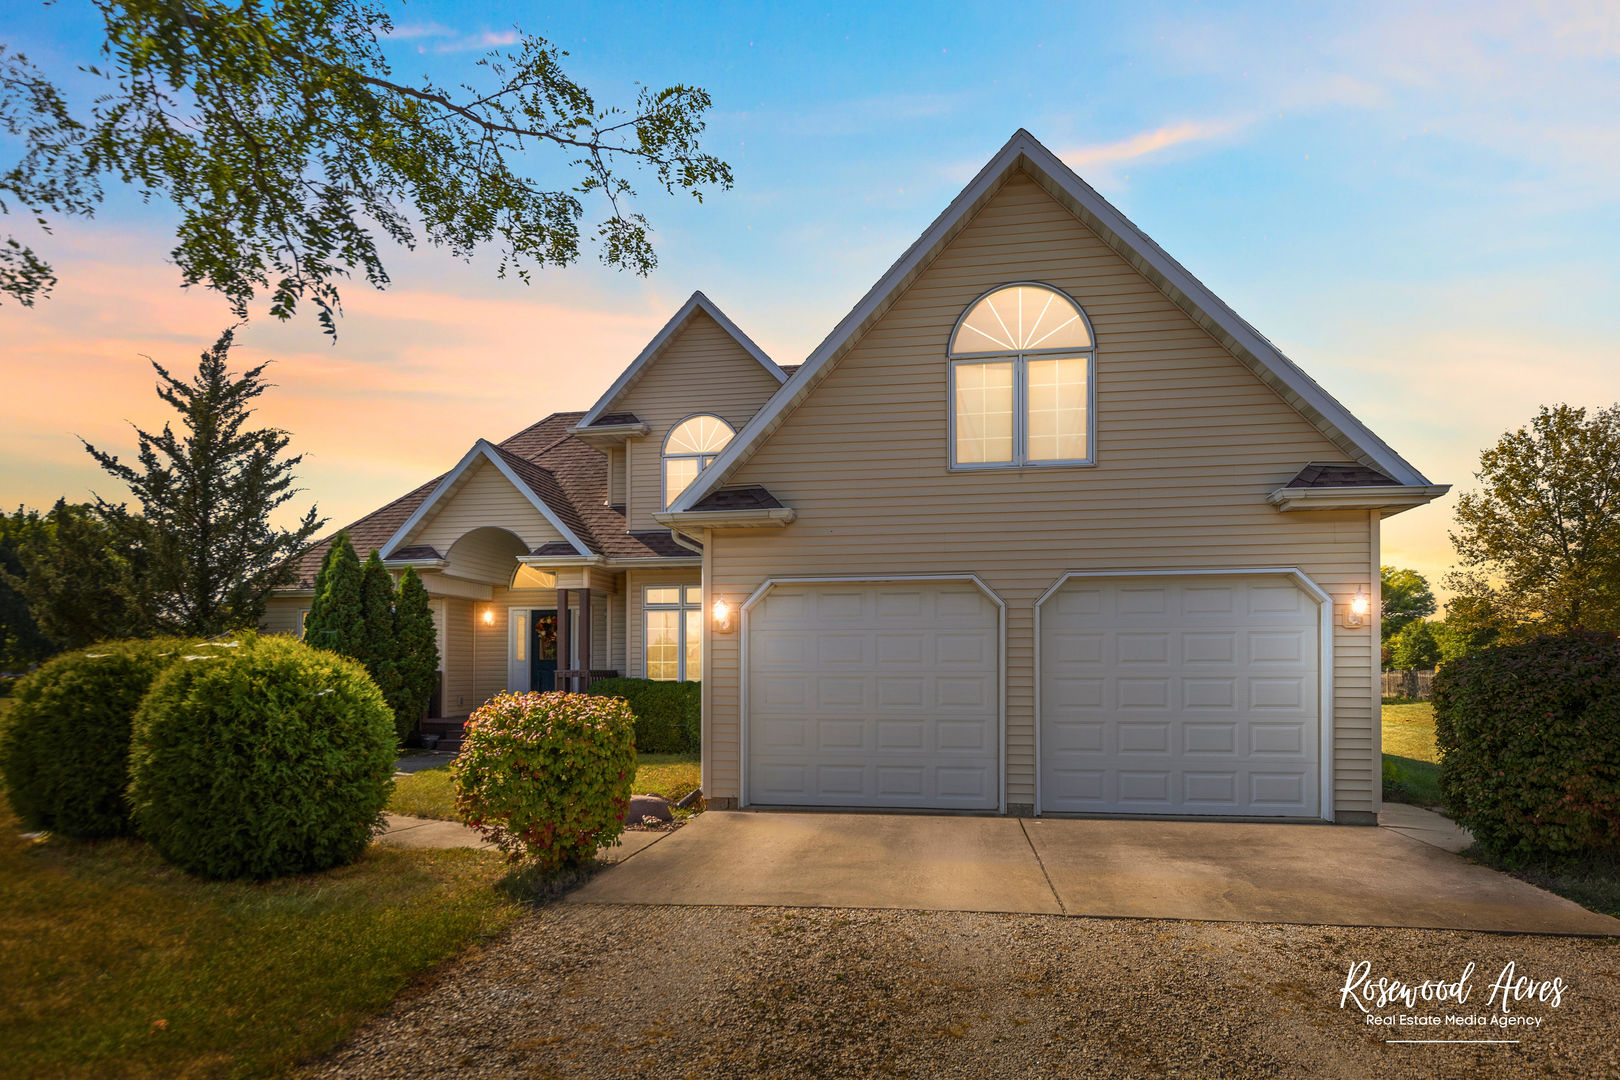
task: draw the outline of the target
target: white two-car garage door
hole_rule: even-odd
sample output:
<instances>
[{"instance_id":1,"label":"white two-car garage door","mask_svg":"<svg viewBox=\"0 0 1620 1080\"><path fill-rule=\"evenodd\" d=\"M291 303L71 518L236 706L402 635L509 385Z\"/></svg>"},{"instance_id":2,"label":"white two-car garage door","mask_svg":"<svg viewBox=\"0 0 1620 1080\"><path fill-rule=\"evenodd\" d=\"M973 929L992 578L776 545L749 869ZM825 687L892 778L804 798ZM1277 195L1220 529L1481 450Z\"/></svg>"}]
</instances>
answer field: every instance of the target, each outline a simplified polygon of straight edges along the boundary
<instances>
[{"instance_id":1,"label":"white two-car garage door","mask_svg":"<svg viewBox=\"0 0 1620 1080\"><path fill-rule=\"evenodd\" d=\"M1000 801L1000 608L973 581L778 583L751 607L748 618L746 708L747 802L758 805L851 806L995 810Z\"/></svg>"},{"instance_id":2,"label":"white two-car garage door","mask_svg":"<svg viewBox=\"0 0 1620 1080\"><path fill-rule=\"evenodd\" d=\"M1321 613L1317 599L1290 574L1071 578L1040 607L1040 803L1043 811L1320 817Z\"/></svg>"}]
</instances>

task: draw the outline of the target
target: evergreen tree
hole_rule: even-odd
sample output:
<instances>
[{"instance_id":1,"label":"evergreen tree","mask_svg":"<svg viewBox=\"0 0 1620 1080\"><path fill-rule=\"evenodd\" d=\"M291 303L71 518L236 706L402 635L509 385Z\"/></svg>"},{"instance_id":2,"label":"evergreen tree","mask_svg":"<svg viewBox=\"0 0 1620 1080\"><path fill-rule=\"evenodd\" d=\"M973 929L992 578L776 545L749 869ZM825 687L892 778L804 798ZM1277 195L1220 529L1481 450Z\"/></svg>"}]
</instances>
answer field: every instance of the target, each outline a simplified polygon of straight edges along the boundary
<instances>
[{"instance_id":1,"label":"evergreen tree","mask_svg":"<svg viewBox=\"0 0 1620 1080\"><path fill-rule=\"evenodd\" d=\"M360 585L361 621L358 650L354 657L364 665L390 704L398 697L399 661L395 621L395 588L393 580L383 563L378 551L373 549L361 570Z\"/></svg>"},{"instance_id":2,"label":"evergreen tree","mask_svg":"<svg viewBox=\"0 0 1620 1080\"><path fill-rule=\"evenodd\" d=\"M364 645L364 626L361 587L362 569L346 531L341 531L334 538L325 556L315 584L315 594L305 624L305 639L309 644L349 657L359 657Z\"/></svg>"},{"instance_id":3,"label":"evergreen tree","mask_svg":"<svg viewBox=\"0 0 1620 1080\"><path fill-rule=\"evenodd\" d=\"M22 559L23 545L39 542L41 536L48 538L51 531L47 520L35 510L20 507L14 514L0 515L0 672L23 672L52 653L54 648L30 612L27 598L23 590L26 575Z\"/></svg>"},{"instance_id":4,"label":"evergreen tree","mask_svg":"<svg viewBox=\"0 0 1620 1080\"><path fill-rule=\"evenodd\" d=\"M389 701L396 714L396 728L402 741L414 731L423 716L435 686L439 664L437 637L426 589L414 568L408 568L401 579L395 606L395 633L397 674L394 695Z\"/></svg>"},{"instance_id":5,"label":"evergreen tree","mask_svg":"<svg viewBox=\"0 0 1620 1080\"><path fill-rule=\"evenodd\" d=\"M50 512L22 534L16 554L21 573L5 572L6 582L26 601L29 618L48 643L47 652L85 647L102 640L153 635L156 631L147 603L143 571L144 551L140 546L121 543L117 534L102 521L91 507L58 500Z\"/></svg>"},{"instance_id":6,"label":"evergreen tree","mask_svg":"<svg viewBox=\"0 0 1620 1080\"><path fill-rule=\"evenodd\" d=\"M176 378L154 361L160 398L178 412L185 432L178 436L167 423L158 435L137 428L139 470L85 442L86 449L107 472L127 484L141 505L139 516L98 497L97 510L118 536L118 543L142 549L155 618L162 630L184 635L212 635L256 624L273 589L287 584L295 570L293 559L323 523L312 506L292 531L271 526L271 516L296 495L293 472L302 456L282 458L290 436L275 428L248 429L252 401L265 391L262 364L235 378L226 367L234 335L228 329L202 358L197 374L188 382Z\"/></svg>"}]
</instances>

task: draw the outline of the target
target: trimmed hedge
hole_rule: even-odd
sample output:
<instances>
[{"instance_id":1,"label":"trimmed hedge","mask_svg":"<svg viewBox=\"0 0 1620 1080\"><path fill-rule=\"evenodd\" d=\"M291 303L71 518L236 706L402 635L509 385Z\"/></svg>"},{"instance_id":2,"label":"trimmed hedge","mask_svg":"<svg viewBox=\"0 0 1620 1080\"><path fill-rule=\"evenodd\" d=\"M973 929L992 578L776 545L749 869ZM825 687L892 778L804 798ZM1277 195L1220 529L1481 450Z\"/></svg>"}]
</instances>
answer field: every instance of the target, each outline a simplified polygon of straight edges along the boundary
<instances>
[{"instance_id":1,"label":"trimmed hedge","mask_svg":"<svg viewBox=\"0 0 1620 1080\"><path fill-rule=\"evenodd\" d=\"M468 823L492 841L514 862L528 856L543 875L591 859L599 846L615 843L622 830L636 767L633 718L624 700L583 694L549 693L500 694L475 711L465 725L461 752L452 765L458 810Z\"/></svg>"},{"instance_id":2,"label":"trimmed hedge","mask_svg":"<svg viewBox=\"0 0 1620 1080\"><path fill-rule=\"evenodd\" d=\"M1620 850L1620 637L1605 633L1585 632L1541 637L1524 644L1487 649L1449 663L1439 671L1433 684L1437 747L1441 755L1440 786L1448 812L1472 833L1487 852L1511 862Z\"/></svg>"},{"instance_id":3,"label":"trimmed hedge","mask_svg":"<svg viewBox=\"0 0 1620 1080\"><path fill-rule=\"evenodd\" d=\"M585 692L591 695L623 698L629 705L635 717L635 744L638 753L698 753L701 748L701 683L695 682L658 681L629 678L614 678L594 681Z\"/></svg>"},{"instance_id":4,"label":"trimmed hedge","mask_svg":"<svg viewBox=\"0 0 1620 1080\"><path fill-rule=\"evenodd\" d=\"M171 862L193 874L213 878L267 878L321 870L352 861L369 845L391 790L395 745L393 714L362 665L287 637L249 635L223 656L189 655L158 678L136 715L132 742L130 799L137 831Z\"/></svg>"},{"instance_id":5,"label":"trimmed hedge","mask_svg":"<svg viewBox=\"0 0 1620 1080\"><path fill-rule=\"evenodd\" d=\"M103 643L54 658L20 681L0 735L0 767L13 808L28 826L86 840L120 835L131 832L127 787L132 718L153 681L181 656L198 649L195 639L159 639Z\"/></svg>"}]
</instances>

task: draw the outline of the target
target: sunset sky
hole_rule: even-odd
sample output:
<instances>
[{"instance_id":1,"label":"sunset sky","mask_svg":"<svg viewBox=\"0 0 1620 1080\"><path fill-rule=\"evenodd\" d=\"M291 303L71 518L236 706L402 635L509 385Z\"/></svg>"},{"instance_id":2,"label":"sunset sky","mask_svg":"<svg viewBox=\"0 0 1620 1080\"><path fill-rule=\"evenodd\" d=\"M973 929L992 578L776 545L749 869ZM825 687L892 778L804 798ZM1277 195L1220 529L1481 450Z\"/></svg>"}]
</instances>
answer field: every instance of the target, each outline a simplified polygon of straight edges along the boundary
<instances>
[{"instance_id":1,"label":"sunset sky","mask_svg":"<svg viewBox=\"0 0 1620 1080\"><path fill-rule=\"evenodd\" d=\"M382 294L351 282L335 345L309 316L281 325L260 312L240 334L239 364L275 359L262 419L293 431L307 494L339 526L453 464L477 436L499 439L553 411L586 408L693 289L702 289L780 363L798 363L1015 129L1025 126L1434 481L1469 488L1480 449L1548 403L1613 404L1620 391L1620 4L1413 5L1169 4L851 4L764 13L751 4L544 6L415 2L395 7L395 73L469 82L480 51L513 40L512 23L567 48L569 71L605 101L632 102L635 84L697 83L714 96L707 146L734 166L736 189L699 203L641 188L662 264L647 280L606 270L588 249L576 267L537 274L533 285L497 280L493 257L462 264L434 251L384 251L395 284ZM119 494L74 438L126 452L134 443L126 421L151 427L165 420L144 355L184 370L232 319L218 295L177 287L170 212L117 189L94 221L64 223L42 245L62 279L55 296L32 310L0 305L0 498L9 506ZM95 58L95 12L81 0L42 7L16 2L0 18L0 41L22 50L86 101L95 85L72 69ZM1449 565L1452 497L1386 522L1384 560L1438 577ZM562 159L535 157L541 176ZM0 140L0 168L16 149Z\"/></svg>"}]
</instances>

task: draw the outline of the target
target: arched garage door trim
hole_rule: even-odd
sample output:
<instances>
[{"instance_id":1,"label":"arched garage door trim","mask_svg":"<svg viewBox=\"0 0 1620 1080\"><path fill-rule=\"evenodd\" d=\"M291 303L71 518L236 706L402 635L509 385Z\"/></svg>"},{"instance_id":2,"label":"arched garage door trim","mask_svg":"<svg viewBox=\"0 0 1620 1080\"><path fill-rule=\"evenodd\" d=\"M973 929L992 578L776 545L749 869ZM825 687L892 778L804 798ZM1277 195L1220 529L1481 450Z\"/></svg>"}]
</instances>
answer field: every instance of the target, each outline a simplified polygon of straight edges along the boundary
<instances>
[{"instance_id":1,"label":"arched garage door trim","mask_svg":"<svg viewBox=\"0 0 1620 1080\"><path fill-rule=\"evenodd\" d=\"M1333 701L1333 599L1300 569L1293 567L1277 568L1168 569L1148 570L1072 571L1064 574L1037 599L1035 606L1034 669L1035 811L1038 816L1043 812L1041 785L1041 730L1044 725L1041 701L1042 675L1041 618L1043 606L1070 582L1079 579L1178 577L1237 577L1276 576L1290 579L1318 604L1319 611L1320 767L1321 818L1333 821L1333 766L1334 754L1332 729Z\"/></svg>"},{"instance_id":2,"label":"arched garage door trim","mask_svg":"<svg viewBox=\"0 0 1620 1080\"><path fill-rule=\"evenodd\" d=\"M766 579L743 604L741 610L739 672L739 806L750 806L748 786L750 761L748 743L749 715L749 662L750 616L752 609L778 585L915 583L932 582L970 582L995 605L997 612L997 694L999 777L998 813L1005 813L1007 785L1006 712L1007 669L1006 665L1007 611L1005 601L975 574L940 574L936 575L887 575L808 577L774 577Z\"/></svg>"}]
</instances>

